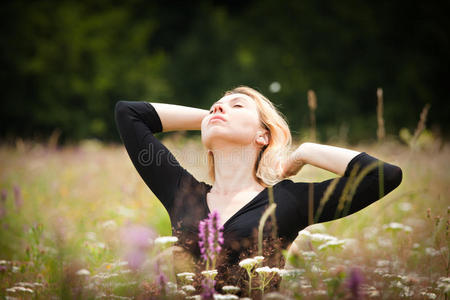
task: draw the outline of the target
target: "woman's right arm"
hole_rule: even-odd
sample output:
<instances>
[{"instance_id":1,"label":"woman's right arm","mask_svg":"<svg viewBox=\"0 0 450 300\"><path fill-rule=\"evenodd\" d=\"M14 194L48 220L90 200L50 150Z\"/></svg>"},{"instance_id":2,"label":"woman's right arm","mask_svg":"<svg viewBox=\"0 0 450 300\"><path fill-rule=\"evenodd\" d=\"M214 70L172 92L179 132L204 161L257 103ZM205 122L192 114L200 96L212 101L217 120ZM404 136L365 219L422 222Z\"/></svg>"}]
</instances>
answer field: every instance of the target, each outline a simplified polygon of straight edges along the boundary
<instances>
[{"instance_id":1,"label":"woman's right arm","mask_svg":"<svg viewBox=\"0 0 450 300\"><path fill-rule=\"evenodd\" d=\"M169 213L173 204L174 196L183 176L191 176L179 163L173 155L153 134L164 131L177 130L192 130L199 129L201 124L202 116L207 114L206 110L167 104L136 101L118 101L115 107L115 120L119 133L130 158L139 174L147 185L163 204Z\"/></svg>"},{"instance_id":2,"label":"woman's right arm","mask_svg":"<svg viewBox=\"0 0 450 300\"><path fill-rule=\"evenodd\" d=\"M182 130L200 130L202 121L205 116L210 112L207 110L184 106L178 105L161 103L157 103L151 102L151 103L157 112L160 118L162 125L162 131L164 132Z\"/></svg>"}]
</instances>

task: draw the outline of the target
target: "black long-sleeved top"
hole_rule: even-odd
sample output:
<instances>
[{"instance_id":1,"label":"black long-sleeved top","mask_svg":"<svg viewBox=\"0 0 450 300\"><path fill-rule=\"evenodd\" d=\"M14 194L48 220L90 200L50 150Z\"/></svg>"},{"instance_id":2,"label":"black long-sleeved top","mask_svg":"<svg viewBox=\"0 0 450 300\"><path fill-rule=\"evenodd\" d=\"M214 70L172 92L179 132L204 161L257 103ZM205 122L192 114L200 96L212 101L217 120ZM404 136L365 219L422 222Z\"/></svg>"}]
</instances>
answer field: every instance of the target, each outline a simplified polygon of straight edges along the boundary
<instances>
[{"instance_id":1,"label":"black long-sleeved top","mask_svg":"<svg viewBox=\"0 0 450 300\"><path fill-rule=\"evenodd\" d=\"M127 151L135 167L146 184L162 203L168 212L171 221L173 234L179 238L179 243L196 257L200 255L197 238L199 221L207 217L209 209L205 198L212 186L204 182L200 182L184 168L180 164L172 154L153 134L163 131L161 121L153 106L149 102L126 101L118 101L115 108L115 118L118 129ZM277 205L275 213L278 229L278 235L284 247L288 247L297 236L298 232L309 225L309 214L312 210L315 222L324 222L336 219L356 212L376 201L396 188L402 182L402 171L399 167L379 160L363 152L352 159L347 166L344 176L315 183L295 182L286 178L273 186L274 200ZM265 188L224 223L225 248L230 250L229 263L237 263L241 252L253 245L251 238L258 226L261 217L268 204L268 188ZM320 204L325 192L332 183L335 184L326 202ZM349 181L359 181L356 189L352 189ZM351 196L341 198L342 194ZM309 199L313 199L311 208ZM383 179L381 187L379 179Z\"/></svg>"}]
</instances>

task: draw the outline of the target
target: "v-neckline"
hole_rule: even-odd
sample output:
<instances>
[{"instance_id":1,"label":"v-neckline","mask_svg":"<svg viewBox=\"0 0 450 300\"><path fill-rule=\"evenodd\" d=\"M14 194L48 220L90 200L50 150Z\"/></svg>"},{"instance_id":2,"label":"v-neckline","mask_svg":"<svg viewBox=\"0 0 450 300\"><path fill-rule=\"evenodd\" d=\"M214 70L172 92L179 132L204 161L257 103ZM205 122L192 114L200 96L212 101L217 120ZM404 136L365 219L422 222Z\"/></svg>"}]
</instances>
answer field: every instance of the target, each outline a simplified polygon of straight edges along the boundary
<instances>
[{"instance_id":1,"label":"v-neckline","mask_svg":"<svg viewBox=\"0 0 450 300\"><path fill-rule=\"evenodd\" d=\"M234 213L231 217L230 216L222 226L225 230L227 224L234 218L243 210L246 208L253 202L261 195L266 191L268 190L268 187L266 187L262 190L248 202ZM207 188L206 187L206 192L203 197L203 202L206 208L207 212L207 214L211 213L210 209L207 202L207 195L211 189L212 187L212 185L206 184ZM276 184L273 186L274 187Z\"/></svg>"}]
</instances>

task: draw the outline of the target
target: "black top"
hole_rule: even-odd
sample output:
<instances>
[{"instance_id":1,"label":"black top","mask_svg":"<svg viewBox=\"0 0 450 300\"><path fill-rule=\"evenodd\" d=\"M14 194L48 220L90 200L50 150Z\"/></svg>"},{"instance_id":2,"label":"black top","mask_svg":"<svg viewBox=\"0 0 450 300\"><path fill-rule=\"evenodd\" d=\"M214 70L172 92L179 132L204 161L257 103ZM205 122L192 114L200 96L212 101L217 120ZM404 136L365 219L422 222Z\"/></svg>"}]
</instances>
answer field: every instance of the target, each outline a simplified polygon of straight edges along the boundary
<instances>
[{"instance_id":1,"label":"black top","mask_svg":"<svg viewBox=\"0 0 450 300\"><path fill-rule=\"evenodd\" d=\"M191 252L198 259L200 255L197 238L199 221L207 217L209 209L205 198L212 186L204 182L200 182L191 174L183 168L172 154L153 134L163 131L161 121L153 106L149 102L119 101L115 108L115 118L118 129L127 151L133 163L143 180L165 207L170 217L173 234L179 238L179 244ZM283 248L287 248L294 240L300 231L309 225L308 212L312 211L317 223L333 220L356 212L376 201L396 188L402 182L402 171L399 167L379 160L363 152L352 159L347 166L344 176L315 183L295 182L286 178L273 186L274 200L276 204L276 217L278 228L278 235L283 244ZM241 252L253 245L249 240L258 227L260 218L268 205L268 188L267 187L232 216L224 225L225 246L231 253L228 259L230 263L237 263ZM321 200L326 190L333 182L335 184L326 202L321 204ZM309 206L310 194L313 200L312 210ZM378 184L382 178L383 185Z\"/></svg>"}]
</instances>

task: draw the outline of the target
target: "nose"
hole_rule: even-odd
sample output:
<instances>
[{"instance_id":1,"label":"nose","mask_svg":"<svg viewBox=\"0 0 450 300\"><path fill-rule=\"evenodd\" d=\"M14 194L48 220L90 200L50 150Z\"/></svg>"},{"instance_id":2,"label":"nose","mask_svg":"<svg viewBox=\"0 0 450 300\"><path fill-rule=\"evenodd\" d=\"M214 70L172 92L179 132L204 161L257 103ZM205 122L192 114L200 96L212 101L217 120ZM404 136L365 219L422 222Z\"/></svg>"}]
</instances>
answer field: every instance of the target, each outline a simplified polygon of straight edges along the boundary
<instances>
[{"instance_id":1,"label":"nose","mask_svg":"<svg viewBox=\"0 0 450 300\"><path fill-rule=\"evenodd\" d=\"M218 110L220 113L224 113L224 109L222 105L223 104L218 103L214 105L213 109L213 113L216 114Z\"/></svg>"}]
</instances>

